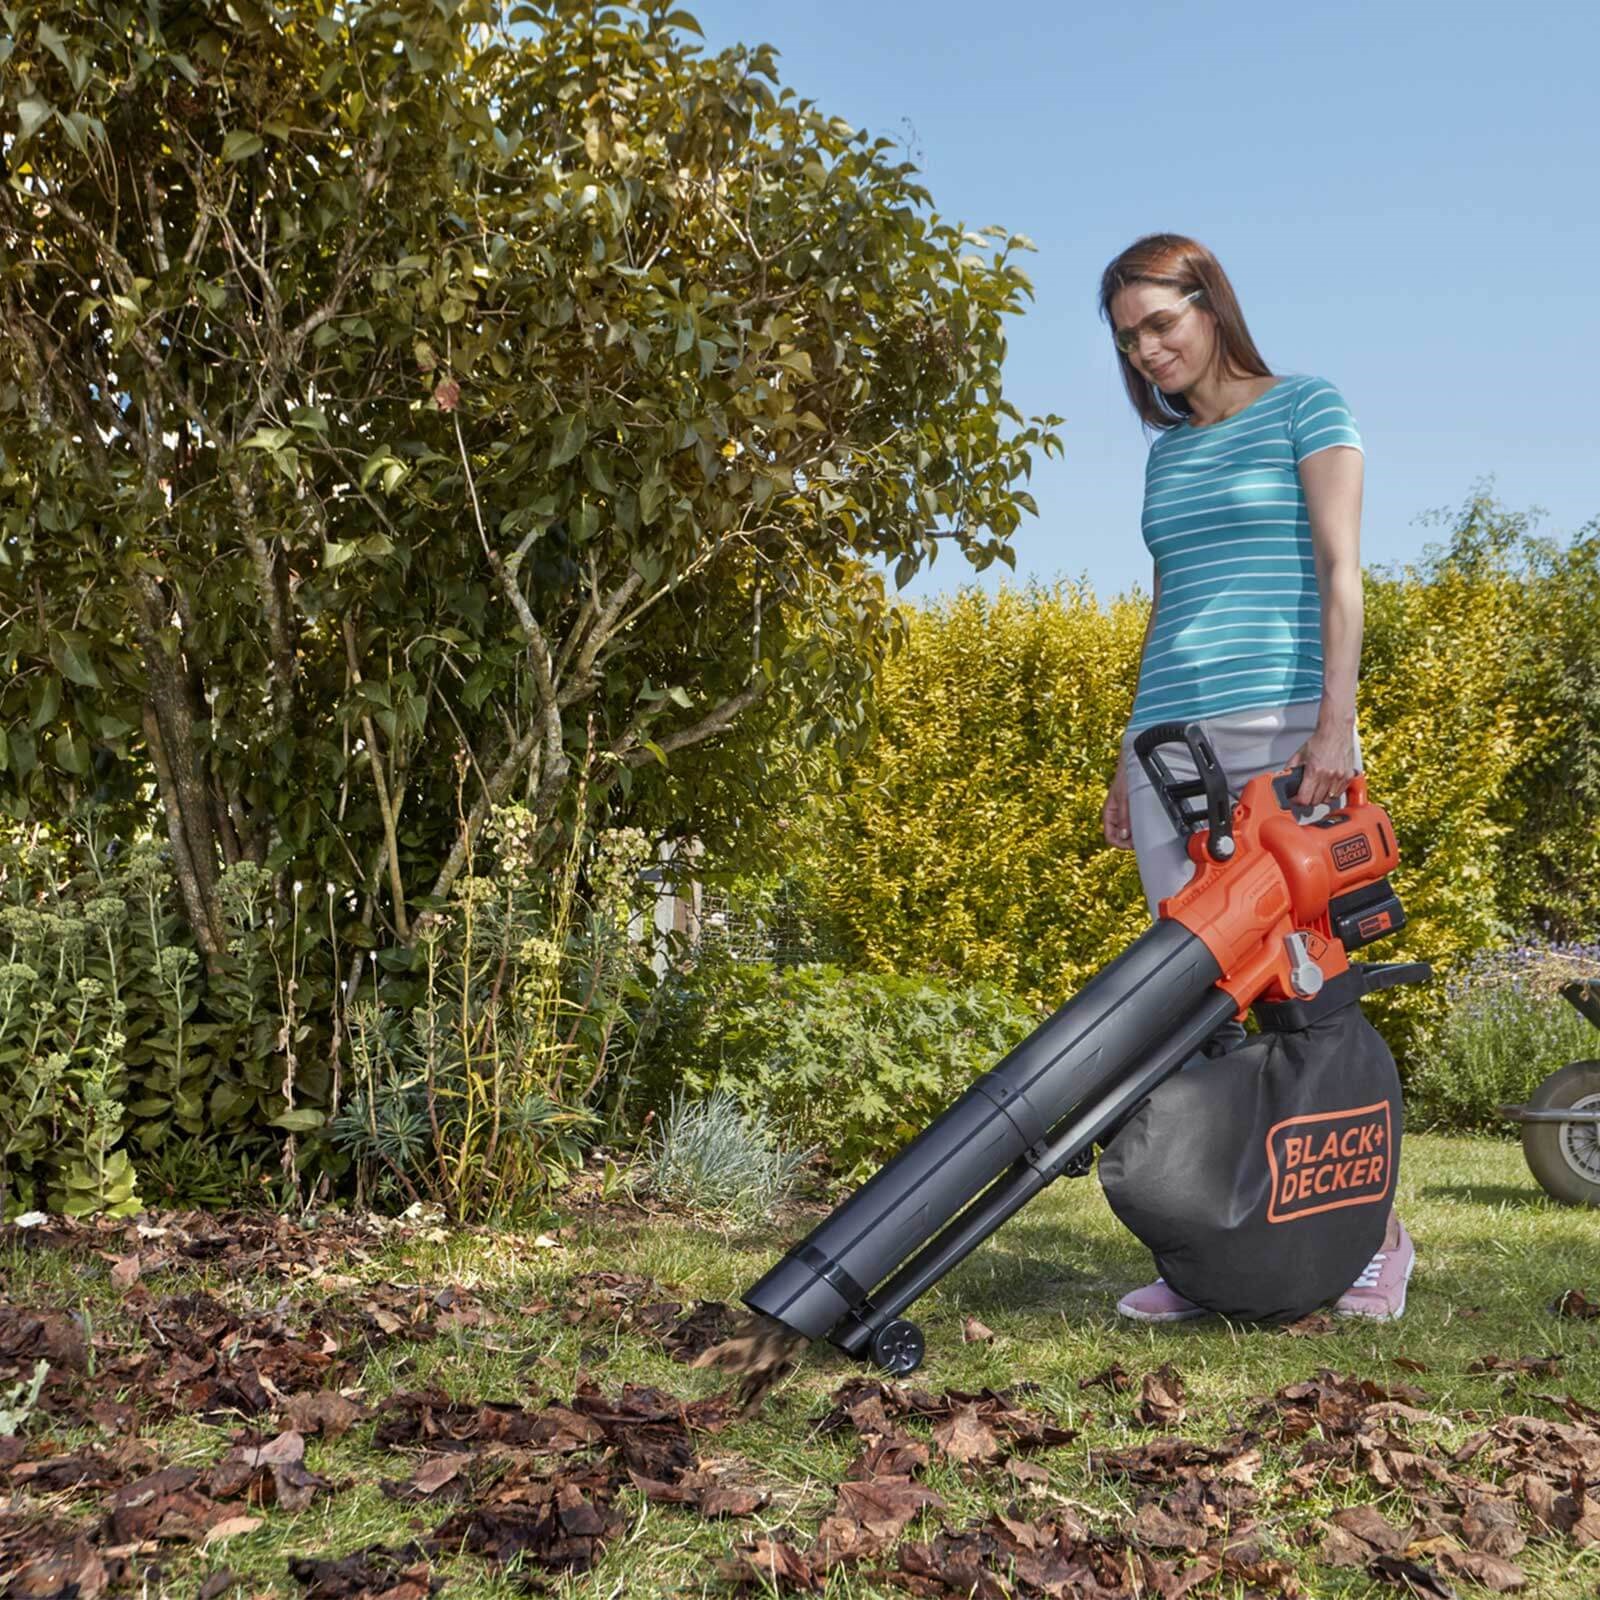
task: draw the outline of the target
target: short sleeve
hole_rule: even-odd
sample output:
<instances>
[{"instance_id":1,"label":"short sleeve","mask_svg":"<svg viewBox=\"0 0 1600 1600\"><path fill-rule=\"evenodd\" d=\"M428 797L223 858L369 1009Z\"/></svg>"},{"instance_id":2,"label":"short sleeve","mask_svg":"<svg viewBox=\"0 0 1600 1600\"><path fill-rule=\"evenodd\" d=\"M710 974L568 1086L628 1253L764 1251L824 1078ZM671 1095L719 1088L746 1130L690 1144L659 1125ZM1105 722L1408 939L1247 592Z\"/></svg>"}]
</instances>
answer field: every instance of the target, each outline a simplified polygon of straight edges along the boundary
<instances>
[{"instance_id":1,"label":"short sleeve","mask_svg":"<svg viewBox=\"0 0 1600 1600\"><path fill-rule=\"evenodd\" d=\"M1295 401L1290 415L1290 434L1296 464L1325 449L1344 445L1362 451L1362 442L1349 408L1340 392L1325 379L1310 379L1305 383Z\"/></svg>"}]
</instances>

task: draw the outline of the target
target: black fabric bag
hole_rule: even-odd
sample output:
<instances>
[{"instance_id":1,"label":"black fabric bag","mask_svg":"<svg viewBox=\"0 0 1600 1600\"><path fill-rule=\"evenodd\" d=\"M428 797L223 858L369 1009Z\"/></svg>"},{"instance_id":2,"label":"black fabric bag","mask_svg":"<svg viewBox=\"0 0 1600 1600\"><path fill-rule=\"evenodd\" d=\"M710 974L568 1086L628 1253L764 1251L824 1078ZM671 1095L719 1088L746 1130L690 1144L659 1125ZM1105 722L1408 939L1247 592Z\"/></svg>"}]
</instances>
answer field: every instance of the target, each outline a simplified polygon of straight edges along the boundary
<instances>
[{"instance_id":1,"label":"black fabric bag","mask_svg":"<svg viewBox=\"0 0 1600 1600\"><path fill-rule=\"evenodd\" d=\"M1401 1090L1392 1054L1354 1000L1295 1031L1263 1031L1226 1055L1191 1064L1158 1086L1102 1151L1097 1168L1106 1197L1120 1220L1151 1249L1162 1277L1179 1294L1208 1309L1239 1320L1290 1321L1330 1301L1350 1286L1382 1244L1394 1191L1402 1132Z\"/></svg>"}]
</instances>

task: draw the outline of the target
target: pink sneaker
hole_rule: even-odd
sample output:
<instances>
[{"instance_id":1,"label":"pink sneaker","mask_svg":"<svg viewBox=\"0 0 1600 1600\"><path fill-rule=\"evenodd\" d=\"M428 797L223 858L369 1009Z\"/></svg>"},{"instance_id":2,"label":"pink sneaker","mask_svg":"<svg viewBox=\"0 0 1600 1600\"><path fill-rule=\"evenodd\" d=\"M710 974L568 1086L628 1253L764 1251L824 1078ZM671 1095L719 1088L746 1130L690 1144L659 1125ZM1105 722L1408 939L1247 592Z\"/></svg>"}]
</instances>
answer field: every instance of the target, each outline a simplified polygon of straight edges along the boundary
<instances>
[{"instance_id":1,"label":"pink sneaker","mask_svg":"<svg viewBox=\"0 0 1600 1600\"><path fill-rule=\"evenodd\" d=\"M1147 1322L1176 1322L1206 1315L1205 1309L1179 1295L1159 1276L1153 1283L1129 1293L1120 1299L1116 1308L1119 1314L1129 1319Z\"/></svg>"},{"instance_id":2,"label":"pink sneaker","mask_svg":"<svg viewBox=\"0 0 1600 1600\"><path fill-rule=\"evenodd\" d=\"M1387 1321L1400 1319L1405 1309L1407 1286L1415 1264L1415 1252L1413 1242L1403 1225L1398 1225L1399 1243L1393 1250L1380 1250L1353 1284L1335 1303L1334 1314Z\"/></svg>"}]
</instances>

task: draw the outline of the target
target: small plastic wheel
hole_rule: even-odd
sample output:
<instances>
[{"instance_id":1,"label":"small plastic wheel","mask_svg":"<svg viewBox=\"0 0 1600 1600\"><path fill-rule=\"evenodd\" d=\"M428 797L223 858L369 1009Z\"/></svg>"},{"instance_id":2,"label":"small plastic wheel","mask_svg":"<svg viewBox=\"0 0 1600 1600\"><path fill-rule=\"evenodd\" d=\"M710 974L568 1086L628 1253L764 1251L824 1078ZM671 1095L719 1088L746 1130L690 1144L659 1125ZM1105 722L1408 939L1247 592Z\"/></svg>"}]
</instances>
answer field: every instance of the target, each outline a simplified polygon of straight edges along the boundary
<instances>
[{"instance_id":1,"label":"small plastic wheel","mask_svg":"<svg viewBox=\"0 0 1600 1600\"><path fill-rule=\"evenodd\" d=\"M1565 1203L1600 1207L1600 1123L1592 1122L1524 1123L1522 1129L1523 1147L1528 1166L1539 1183L1552 1197ZM1553 1109L1600 1113L1600 1061L1573 1062L1552 1074L1541 1083L1527 1102L1530 1109Z\"/></svg>"},{"instance_id":2,"label":"small plastic wheel","mask_svg":"<svg viewBox=\"0 0 1600 1600\"><path fill-rule=\"evenodd\" d=\"M894 1319L874 1333L870 1348L873 1358L879 1367L894 1376L904 1376L916 1369L921 1363L925 1348L924 1337L920 1328L908 1319Z\"/></svg>"}]
</instances>

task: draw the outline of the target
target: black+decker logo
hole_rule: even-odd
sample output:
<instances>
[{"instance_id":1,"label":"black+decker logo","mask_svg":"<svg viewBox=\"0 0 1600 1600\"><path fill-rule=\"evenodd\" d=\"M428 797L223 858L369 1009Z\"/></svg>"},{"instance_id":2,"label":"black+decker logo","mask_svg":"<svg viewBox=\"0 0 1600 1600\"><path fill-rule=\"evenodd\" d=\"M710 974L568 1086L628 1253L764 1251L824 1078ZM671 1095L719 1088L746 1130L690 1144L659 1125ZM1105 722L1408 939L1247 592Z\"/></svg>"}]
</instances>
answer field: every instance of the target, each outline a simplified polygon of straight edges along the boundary
<instances>
[{"instance_id":1,"label":"black+decker logo","mask_svg":"<svg viewBox=\"0 0 1600 1600\"><path fill-rule=\"evenodd\" d=\"M1267 1221L1275 1224L1341 1207L1384 1202L1388 1197L1392 1172L1392 1131L1390 1103L1386 1101L1334 1112L1303 1115L1274 1124L1266 1136L1266 1151L1272 1182Z\"/></svg>"},{"instance_id":2,"label":"black+decker logo","mask_svg":"<svg viewBox=\"0 0 1600 1600\"><path fill-rule=\"evenodd\" d=\"M1365 835L1357 835L1335 843L1332 847L1332 857L1336 868L1342 872L1371 861L1373 854L1371 844Z\"/></svg>"}]
</instances>

